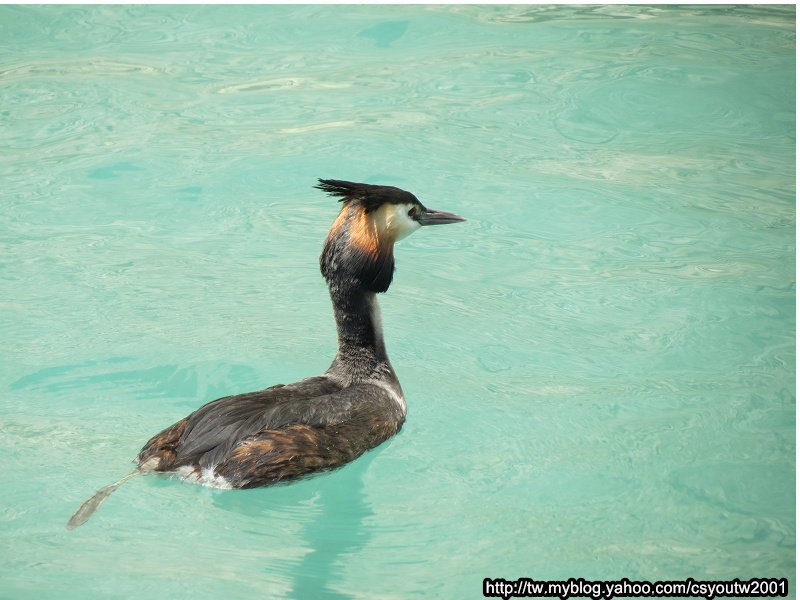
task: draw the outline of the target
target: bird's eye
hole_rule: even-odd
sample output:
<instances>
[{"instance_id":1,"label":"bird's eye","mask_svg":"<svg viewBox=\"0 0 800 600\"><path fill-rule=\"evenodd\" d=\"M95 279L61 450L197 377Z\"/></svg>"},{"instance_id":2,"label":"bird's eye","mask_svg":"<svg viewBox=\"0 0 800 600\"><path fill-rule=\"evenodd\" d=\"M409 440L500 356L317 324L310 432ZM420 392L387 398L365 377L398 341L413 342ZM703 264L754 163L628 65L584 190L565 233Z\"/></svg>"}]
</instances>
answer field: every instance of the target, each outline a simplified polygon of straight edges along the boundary
<instances>
[{"instance_id":1,"label":"bird's eye","mask_svg":"<svg viewBox=\"0 0 800 600\"><path fill-rule=\"evenodd\" d=\"M410 218L415 218L416 216L416 208L414 207L412 207L407 213Z\"/></svg>"}]
</instances>

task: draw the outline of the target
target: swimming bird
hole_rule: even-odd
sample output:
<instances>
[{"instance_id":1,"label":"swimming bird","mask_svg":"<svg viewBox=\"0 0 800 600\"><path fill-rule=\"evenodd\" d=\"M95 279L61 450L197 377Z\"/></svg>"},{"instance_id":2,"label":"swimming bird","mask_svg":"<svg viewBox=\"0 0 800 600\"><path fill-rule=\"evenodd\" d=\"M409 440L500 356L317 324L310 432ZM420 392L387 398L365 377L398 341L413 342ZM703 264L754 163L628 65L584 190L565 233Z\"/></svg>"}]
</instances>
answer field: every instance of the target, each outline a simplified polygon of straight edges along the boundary
<instances>
[{"instance_id":1,"label":"swimming bird","mask_svg":"<svg viewBox=\"0 0 800 600\"><path fill-rule=\"evenodd\" d=\"M410 192L395 187L321 178L315 187L339 199L343 204L327 235L320 258L320 269L329 289L338 333L338 350L330 367L323 374L288 385L276 385L263 390L224 397L210 402L151 438L136 456L137 469L116 482L102 488L80 506L66 525L69 530L81 526L113 491L136 474L155 472L176 474L187 480L223 488L250 488L289 481L346 464L395 435L403 425L406 415L406 403L401 386L387 355L376 294L388 291L394 272L394 243L422 226L448 224L466 220L452 213L428 209Z\"/></svg>"}]
</instances>

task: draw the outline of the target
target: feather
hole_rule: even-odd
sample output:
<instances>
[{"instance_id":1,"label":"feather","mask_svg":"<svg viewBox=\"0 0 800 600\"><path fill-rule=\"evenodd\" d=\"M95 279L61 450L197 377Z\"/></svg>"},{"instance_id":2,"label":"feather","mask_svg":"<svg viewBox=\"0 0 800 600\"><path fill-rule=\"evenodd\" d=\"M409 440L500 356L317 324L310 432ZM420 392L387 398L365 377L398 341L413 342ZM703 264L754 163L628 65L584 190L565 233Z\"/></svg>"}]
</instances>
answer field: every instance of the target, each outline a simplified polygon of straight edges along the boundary
<instances>
[{"instance_id":1,"label":"feather","mask_svg":"<svg viewBox=\"0 0 800 600\"><path fill-rule=\"evenodd\" d=\"M334 197L338 197L340 202L356 202L365 208L368 213L387 203L394 204L401 204L405 203L422 205L418 199L411 193L393 186L385 186L330 179L318 179L319 183L314 187L321 190Z\"/></svg>"}]
</instances>

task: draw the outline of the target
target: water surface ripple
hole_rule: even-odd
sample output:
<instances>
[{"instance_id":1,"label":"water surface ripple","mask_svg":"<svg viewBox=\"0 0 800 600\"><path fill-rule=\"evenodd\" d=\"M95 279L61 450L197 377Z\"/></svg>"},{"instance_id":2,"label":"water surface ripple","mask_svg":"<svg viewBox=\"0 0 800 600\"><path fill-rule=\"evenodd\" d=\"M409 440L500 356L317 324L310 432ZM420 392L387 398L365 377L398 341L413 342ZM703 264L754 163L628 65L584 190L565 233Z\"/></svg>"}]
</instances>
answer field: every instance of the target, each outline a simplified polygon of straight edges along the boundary
<instances>
[{"instance_id":1,"label":"water surface ripple","mask_svg":"<svg viewBox=\"0 0 800 600\"><path fill-rule=\"evenodd\" d=\"M0 493L0 595L11 598L480 598L483 577L682 579L789 577L795 591L795 6L620 6L0 6L0 306L3 487ZM317 176L383 182L412 189L427 205L464 214L469 222L452 229L420 232L398 245L395 284L382 301L388 348L409 400L409 421L398 438L339 472L288 487L223 493L150 476L125 485L86 527L69 534L63 527L72 510L93 490L120 476L147 437L210 399L319 373L333 356L335 331L316 260L336 204L311 188Z\"/></svg>"}]
</instances>

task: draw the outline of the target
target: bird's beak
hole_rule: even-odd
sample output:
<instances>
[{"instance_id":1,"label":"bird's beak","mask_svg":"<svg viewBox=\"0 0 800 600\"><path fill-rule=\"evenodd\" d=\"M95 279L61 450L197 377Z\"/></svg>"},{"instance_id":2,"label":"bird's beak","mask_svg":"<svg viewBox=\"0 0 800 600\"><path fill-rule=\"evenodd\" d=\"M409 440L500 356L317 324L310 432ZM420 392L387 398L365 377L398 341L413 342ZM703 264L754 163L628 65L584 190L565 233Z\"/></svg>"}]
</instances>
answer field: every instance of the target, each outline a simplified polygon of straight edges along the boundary
<instances>
[{"instance_id":1,"label":"bird's beak","mask_svg":"<svg viewBox=\"0 0 800 600\"><path fill-rule=\"evenodd\" d=\"M458 215L448 212L427 209L416 218L416 219L421 226L447 224L461 222L465 221L466 219Z\"/></svg>"}]
</instances>

